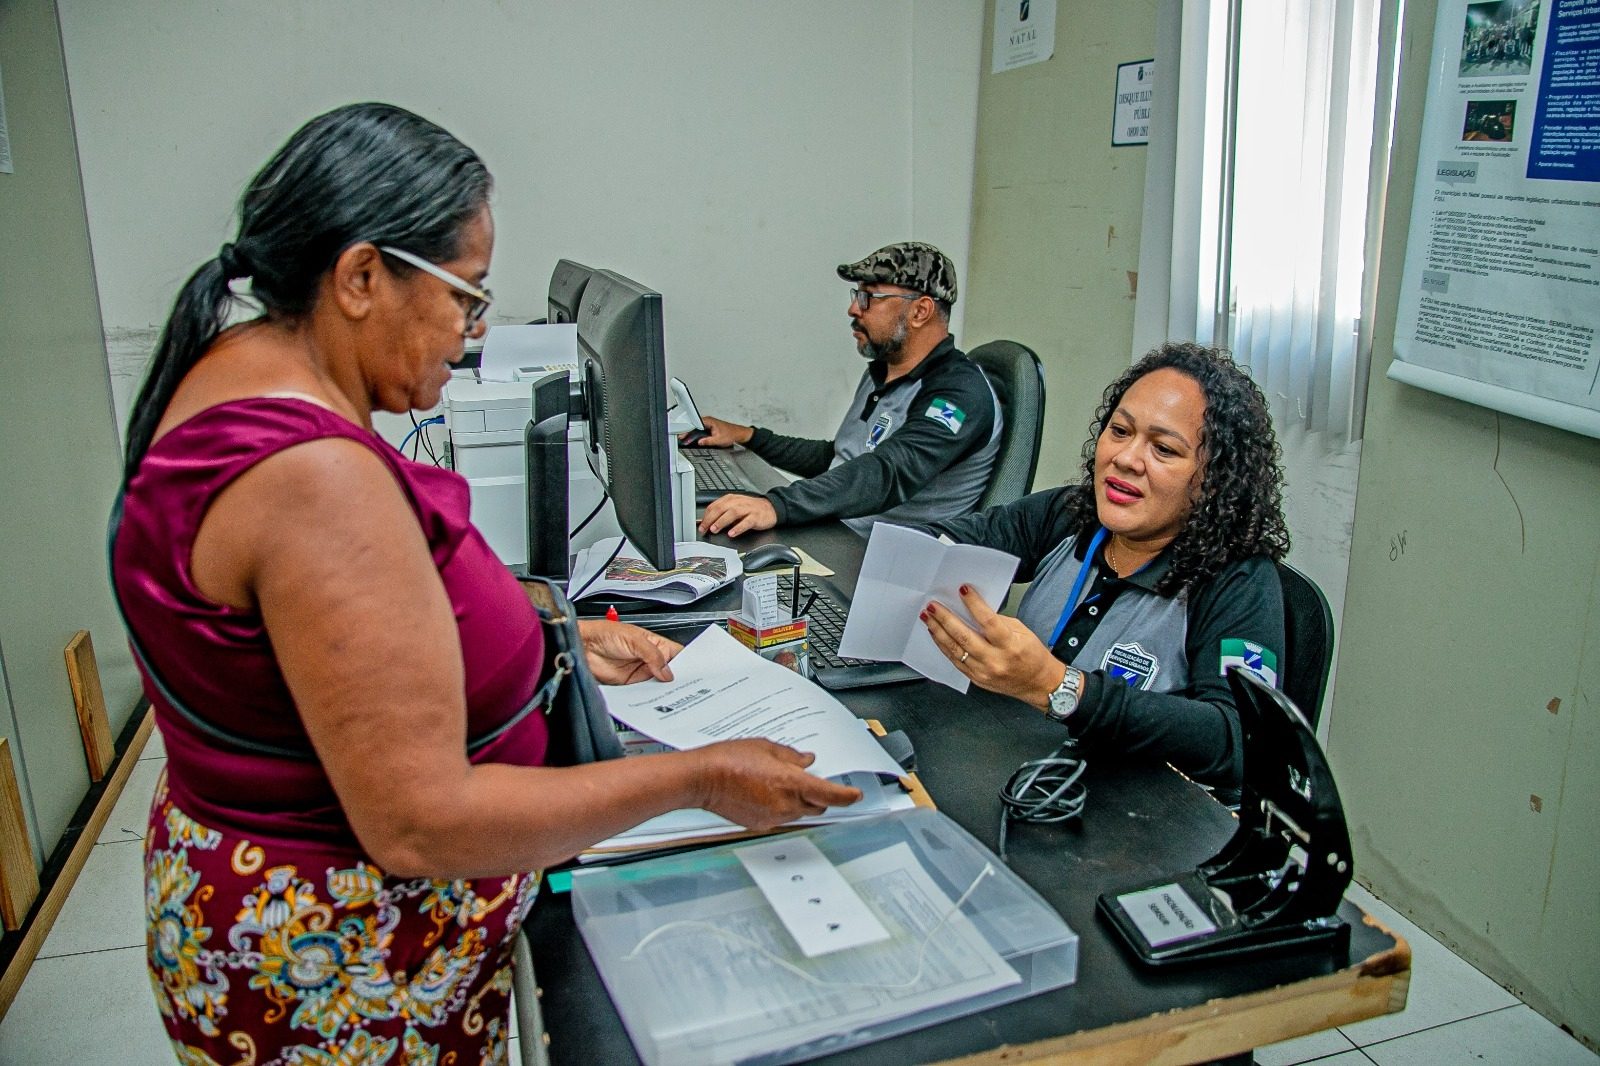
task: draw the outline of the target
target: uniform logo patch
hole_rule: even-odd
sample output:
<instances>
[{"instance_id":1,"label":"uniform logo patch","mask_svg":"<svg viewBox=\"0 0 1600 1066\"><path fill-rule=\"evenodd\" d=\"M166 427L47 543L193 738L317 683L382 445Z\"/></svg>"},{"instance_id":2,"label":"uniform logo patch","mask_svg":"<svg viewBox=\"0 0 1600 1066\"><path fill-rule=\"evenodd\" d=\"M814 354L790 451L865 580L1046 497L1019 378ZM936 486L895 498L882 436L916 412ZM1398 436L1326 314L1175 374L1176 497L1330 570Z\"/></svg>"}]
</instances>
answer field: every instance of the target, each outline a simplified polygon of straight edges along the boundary
<instances>
[{"instance_id":1,"label":"uniform logo patch","mask_svg":"<svg viewBox=\"0 0 1600 1066\"><path fill-rule=\"evenodd\" d=\"M1253 674L1272 687L1278 686L1277 658L1274 652L1256 643L1240 639L1228 638L1221 641L1220 670L1225 675L1229 666L1238 666Z\"/></svg>"},{"instance_id":2,"label":"uniform logo patch","mask_svg":"<svg viewBox=\"0 0 1600 1066\"><path fill-rule=\"evenodd\" d=\"M884 413L878 415L870 428L865 446L868 451L874 450L888 434L893 422L891 415Z\"/></svg>"},{"instance_id":3,"label":"uniform logo patch","mask_svg":"<svg viewBox=\"0 0 1600 1066\"><path fill-rule=\"evenodd\" d=\"M965 412L947 400L935 398L926 411L925 416L943 424L954 434L959 432L966 418Z\"/></svg>"},{"instance_id":4,"label":"uniform logo patch","mask_svg":"<svg viewBox=\"0 0 1600 1066\"><path fill-rule=\"evenodd\" d=\"M1144 650L1138 642L1114 644L1103 658L1101 666L1111 677L1121 680L1132 688L1148 690L1159 672L1160 666L1158 658Z\"/></svg>"}]
</instances>

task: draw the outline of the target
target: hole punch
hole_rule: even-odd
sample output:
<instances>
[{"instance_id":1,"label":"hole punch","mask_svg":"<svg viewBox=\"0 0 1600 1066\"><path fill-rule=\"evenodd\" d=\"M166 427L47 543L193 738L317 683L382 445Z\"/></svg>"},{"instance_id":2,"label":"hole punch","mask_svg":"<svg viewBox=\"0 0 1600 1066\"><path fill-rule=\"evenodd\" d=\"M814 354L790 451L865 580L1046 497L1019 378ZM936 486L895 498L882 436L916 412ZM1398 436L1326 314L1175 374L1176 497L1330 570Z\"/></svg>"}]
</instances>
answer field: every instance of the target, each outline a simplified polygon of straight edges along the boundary
<instances>
[{"instance_id":1,"label":"hole punch","mask_svg":"<svg viewBox=\"0 0 1600 1066\"><path fill-rule=\"evenodd\" d=\"M1098 897L1097 908L1142 963L1151 966L1244 956L1295 948L1319 947L1347 957L1351 929L1335 914L1353 874L1350 839L1343 808L1329 767L1312 729L1291 700L1249 672L1234 666L1227 672L1243 730L1243 778L1238 830L1221 851L1192 871Z\"/></svg>"}]
</instances>

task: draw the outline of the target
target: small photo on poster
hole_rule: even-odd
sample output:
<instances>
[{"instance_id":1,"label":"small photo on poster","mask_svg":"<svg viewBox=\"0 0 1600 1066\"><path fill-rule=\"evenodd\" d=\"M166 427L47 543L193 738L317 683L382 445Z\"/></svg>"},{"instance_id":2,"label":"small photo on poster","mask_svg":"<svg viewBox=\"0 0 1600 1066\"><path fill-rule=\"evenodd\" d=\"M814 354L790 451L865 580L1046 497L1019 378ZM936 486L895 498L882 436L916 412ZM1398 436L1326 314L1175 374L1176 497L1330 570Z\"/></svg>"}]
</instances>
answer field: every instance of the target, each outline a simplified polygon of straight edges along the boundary
<instances>
[{"instance_id":1,"label":"small photo on poster","mask_svg":"<svg viewBox=\"0 0 1600 1066\"><path fill-rule=\"evenodd\" d=\"M1473 100L1467 102L1464 121L1460 140L1467 142L1509 142L1513 140L1513 135L1516 106L1516 100Z\"/></svg>"},{"instance_id":2,"label":"small photo on poster","mask_svg":"<svg viewBox=\"0 0 1600 1066\"><path fill-rule=\"evenodd\" d=\"M1463 78L1530 74L1534 45L1537 34L1540 0L1494 0L1468 4L1465 11L1461 55L1458 74Z\"/></svg>"}]
</instances>

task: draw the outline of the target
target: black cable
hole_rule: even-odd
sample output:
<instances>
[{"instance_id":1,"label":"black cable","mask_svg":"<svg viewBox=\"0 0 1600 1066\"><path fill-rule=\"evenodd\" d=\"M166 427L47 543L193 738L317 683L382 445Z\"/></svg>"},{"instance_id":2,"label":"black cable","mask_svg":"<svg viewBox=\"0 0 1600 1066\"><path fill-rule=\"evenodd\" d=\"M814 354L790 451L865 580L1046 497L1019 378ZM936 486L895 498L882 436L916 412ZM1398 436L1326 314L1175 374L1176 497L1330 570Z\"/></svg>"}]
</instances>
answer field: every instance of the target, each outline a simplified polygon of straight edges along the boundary
<instances>
[{"instance_id":1,"label":"black cable","mask_svg":"<svg viewBox=\"0 0 1600 1066\"><path fill-rule=\"evenodd\" d=\"M423 450L427 452L433 464L437 467L442 467L442 458L435 452L425 428L418 433ZM425 427L429 424L444 424L444 416L436 416L435 418L424 421L421 425Z\"/></svg>"},{"instance_id":2,"label":"black cable","mask_svg":"<svg viewBox=\"0 0 1600 1066\"><path fill-rule=\"evenodd\" d=\"M1007 828L1011 820L1045 823L1059 822L1081 817L1088 790L1080 781L1087 765L1085 761L1068 753L1077 751L1075 740L1067 740L1048 757L1026 761L1010 777L998 794L1003 807L999 830L998 854L1005 861Z\"/></svg>"},{"instance_id":3,"label":"black cable","mask_svg":"<svg viewBox=\"0 0 1600 1066\"><path fill-rule=\"evenodd\" d=\"M423 435L423 431L414 410L408 410L408 415L414 429L407 435L407 439L417 438ZM412 452L410 457L413 461L417 460L419 444L413 441ZM405 441L402 441L403 448Z\"/></svg>"},{"instance_id":4,"label":"black cable","mask_svg":"<svg viewBox=\"0 0 1600 1066\"><path fill-rule=\"evenodd\" d=\"M569 540L578 536L597 515L609 500L609 493L602 491L601 499L590 513L568 534Z\"/></svg>"},{"instance_id":5,"label":"black cable","mask_svg":"<svg viewBox=\"0 0 1600 1066\"><path fill-rule=\"evenodd\" d=\"M605 573L609 566L616 560L623 546L627 542L625 537L619 537L617 545L604 564L600 566L584 585L568 598L572 601L577 601L598 578Z\"/></svg>"},{"instance_id":6,"label":"black cable","mask_svg":"<svg viewBox=\"0 0 1600 1066\"><path fill-rule=\"evenodd\" d=\"M609 492L605 485L605 480L601 477L598 469L595 464L593 453L586 455L587 465L596 482L602 489L601 499L594 509L568 534L569 540L576 538L589 523L594 519L609 500Z\"/></svg>"},{"instance_id":7,"label":"black cable","mask_svg":"<svg viewBox=\"0 0 1600 1066\"><path fill-rule=\"evenodd\" d=\"M412 446L411 460L417 461L419 454L419 447L427 452L435 466L442 466L440 458L433 449L426 430L427 426L444 423L444 416L434 416L419 422L416 415L415 411L407 411L414 429L407 435L406 440L416 437L416 441Z\"/></svg>"}]
</instances>

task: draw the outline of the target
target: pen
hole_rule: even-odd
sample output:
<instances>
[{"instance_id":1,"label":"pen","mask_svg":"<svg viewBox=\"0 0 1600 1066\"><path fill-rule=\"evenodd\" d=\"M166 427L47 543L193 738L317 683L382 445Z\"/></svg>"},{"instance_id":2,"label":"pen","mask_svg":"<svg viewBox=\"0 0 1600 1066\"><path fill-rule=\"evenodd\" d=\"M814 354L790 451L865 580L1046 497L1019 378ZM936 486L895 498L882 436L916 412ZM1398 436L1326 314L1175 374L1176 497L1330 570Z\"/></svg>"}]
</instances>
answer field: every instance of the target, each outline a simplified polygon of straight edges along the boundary
<instances>
[{"instance_id":1,"label":"pen","mask_svg":"<svg viewBox=\"0 0 1600 1066\"><path fill-rule=\"evenodd\" d=\"M800 568L797 566L793 568L792 577L791 619L799 617Z\"/></svg>"},{"instance_id":2,"label":"pen","mask_svg":"<svg viewBox=\"0 0 1600 1066\"><path fill-rule=\"evenodd\" d=\"M816 590L811 590L805 603L796 615L797 618L807 614L817 598L818 594Z\"/></svg>"}]
</instances>

